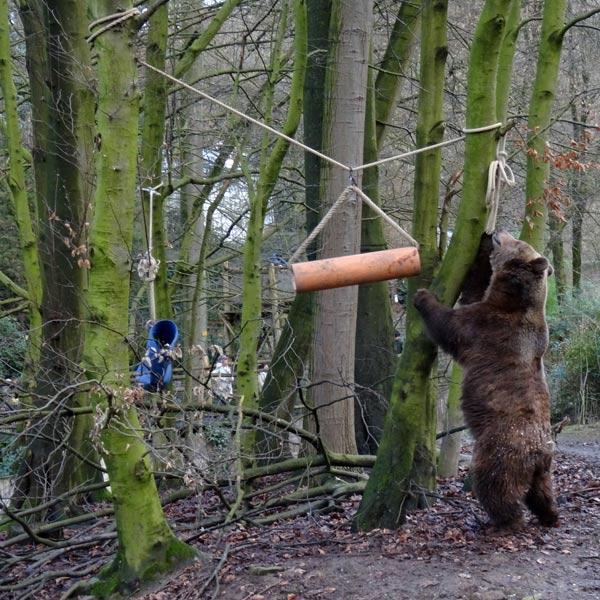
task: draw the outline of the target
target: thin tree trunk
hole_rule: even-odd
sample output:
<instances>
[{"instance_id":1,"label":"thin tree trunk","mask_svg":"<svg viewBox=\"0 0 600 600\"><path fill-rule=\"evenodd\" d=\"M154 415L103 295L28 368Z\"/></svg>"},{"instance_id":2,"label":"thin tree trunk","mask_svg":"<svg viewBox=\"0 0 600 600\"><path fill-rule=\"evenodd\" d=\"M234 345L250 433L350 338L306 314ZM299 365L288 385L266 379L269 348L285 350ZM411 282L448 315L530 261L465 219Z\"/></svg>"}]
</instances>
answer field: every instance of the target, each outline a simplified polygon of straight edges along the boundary
<instances>
[{"instance_id":1,"label":"thin tree trunk","mask_svg":"<svg viewBox=\"0 0 600 600\"><path fill-rule=\"evenodd\" d=\"M544 2L541 35L538 53L538 59L533 91L529 106L527 152L526 198L525 217L520 237L539 251L543 251L548 217L548 208L543 194L549 175L550 163L544 160L547 140L547 129L550 124L552 111L557 89L561 50L564 37L564 21L566 10L566 0L553 0Z\"/></svg>"},{"instance_id":2,"label":"thin tree trunk","mask_svg":"<svg viewBox=\"0 0 600 600\"><path fill-rule=\"evenodd\" d=\"M291 420L297 397L298 386L306 371L306 364L310 362L313 334L316 293L296 294L289 311L284 328L277 344L259 401L260 409ZM331 5L330 0L307 0L307 65L303 88L304 144L318 151L322 151L322 130L326 56L329 42L328 36ZM316 225L320 204L320 183L321 160L311 153L304 153L305 172L306 234L310 233ZM263 464L279 459L287 450L272 433L265 429L257 433L256 455ZM307 251L307 260L313 260L317 254L313 243Z\"/></svg>"},{"instance_id":3,"label":"thin tree trunk","mask_svg":"<svg viewBox=\"0 0 600 600\"><path fill-rule=\"evenodd\" d=\"M355 426L359 453L376 454L389 402L397 359L388 281L359 286L357 316L356 353L354 374L356 383L356 411ZM371 69L369 75L364 144L364 163L377 161L387 126L402 79L400 74L404 72L410 58L418 30L420 15L420 2L402 2L380 70L374 83ZM371 208L363 203L361 230L361 253L387 249L382 220L376 216ZM380 204L378 167L372 167L365 170L363 177L363 190L376 204Z\"/></svg>"},{"instance_id":4,"label":"thin tree trunk","mask_svg":"<svg viewBox=\"0 0 600 600\"><path fill-rule=\"evenodd\" d=\"M171 319L173 313L170 299L167 274L164 210L165 191L162 187L156 189L157 193L150 195L149 188L156 188L163 181L164 140L167 91L166 78L151 69L146 69L144 75L144 107L141 138L141 150L140 173L141 177L143 222L144 227L143 238L144 252L148 251L148 241L152 239L152 254L160 263L156 277L152 283L144 281L148 294L153 294L153 298L149 300L149 306L155 306L157 319ZM160 70L165 69L168 29L168 5L164 4L153 14L147 25L146 62ZM150 212L152 212L152 231L149 230L150 224Z\"/></svg>"},{"instance_id":5,"label":"thin tree trunk","mask_svg":"<svg viewBox=\"0 0 600 600\"><path fill-rule=\"evenodd\" d=\"M23 256L24 272L28 295L29 338L26 357L25 374L31 383L34 371L38 363L41 345L41 327L42 321L40 309L43 294L40 263L34 223L30 210L26 186L24 165L25 153L20 133L16 87L12 78L10 47L10 23L8 15L8 6L6 0L1 0L0 7L0 85L3 96L6 133L9 161L8 186Z\"/></svg>"},{"instance_id":6,"label":"thin tree trunk","mask_svg":"<svg viewBox=\"0 0 600 600\"><path fill-rule=\"evenodd\" d=\"M462 374L462 368L454 361L451 366L446 413L446 417L441 429L445 431L449 431L463 424L463 415L461 407L461 398L462 392L461 388ZM442 440L437 465L437 472L440 477L452 477L457 475L462 438L462 431L444 436Z\"/></svg>"},{"instance_id":7,"label":"thin tree trunk","mask_svg":"<svg viewBox=\"0 0 600 600\"><path fill-rule=\"evenodd\" d=\"M282 138L277 139L268 159L268 137L265 135L263 143L263 158L258 182L254 193L250 193L251 205L243 256L243 285L242 324L240 336L240 350L238 358L237 379L238 393L245 407L254 408L258 406L257 350L261 324L262 290L260 256L264 220L270 198L278 178L285 157L289 148L289 141ZM291 138L295 133L301 120L303 96L302 92L307 60L306 37L306 8L304 0L294 0L295 42L294 71L291 84L288 114L282 132ZM252 462L256 439L255 433L251 432L245 437L244 446L248 463ZM270 77L275 81L281 68L279 52L281 48L274 48L275 55ZM279 35L282 41L287 29L287 10L284 10L281 18ZM251 179L247 173L249 184Z\"/></svg>"}]
</instances>

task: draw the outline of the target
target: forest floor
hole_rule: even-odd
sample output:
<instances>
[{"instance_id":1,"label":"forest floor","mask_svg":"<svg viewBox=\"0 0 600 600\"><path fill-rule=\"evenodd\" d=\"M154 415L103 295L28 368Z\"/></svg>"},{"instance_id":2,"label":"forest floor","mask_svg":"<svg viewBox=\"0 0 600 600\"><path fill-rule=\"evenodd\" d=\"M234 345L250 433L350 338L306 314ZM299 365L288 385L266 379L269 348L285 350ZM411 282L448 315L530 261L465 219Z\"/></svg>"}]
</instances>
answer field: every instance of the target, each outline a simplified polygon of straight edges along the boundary
<instances>
[{"instance_id":1,"label":"forest floor","mask_svg":"<svg viewBox=\"0 0 600 600\"><path fill-rule=\"evenodd\" d=\"M468 600L571 600L600 599L600 430L599 426L567 427L558 437L554 473L554 482L561 514L561 525L557 528L541 528L532 521L522 532L502 535L491 531L475 500L462 489L463 470L459 478L439 481L439 500L428 510L413 514L400 530L356 534L351 531L350 522L358 504L358 497L344 505L344 510L333 514L302 518L264 528L235 526L202 548L214 557L210 565L199 561L159 584L153 591L137 595L136 600L178 600L202 598L229 600L405 600L461 599Z\"/></svg>"},{"instance_id":2,"label":"forest floor","mask_svg":"<svg viewBox=\"0 0 600 600\"><path fill-rule=\"evenodd\" d=\"M136 600L432 600L436 599L463 600L600 600L600 426L566 427L559 436L554 468L554 481L561 517L560 528L541 528L532 520L522 532L501 535L491 530L476 501L463 490L464 467L457 478L441 480L430 510L414 512L403 527L396 531L380 530L358 534L351 531L351 521L361 499L356 495L343 502L334 512L299 517L260 527L238 523L211 531L199 531L193 526L204 509L194 497L168 505L168 518L182 539L187 539L207 556L157 581L153 587L130 597ZM11 577L24 586L28 577L39 584L0 593L1 600L58 600L72 596L68 591L80 576L92 574L108 561L114 549L114 539L67 556L57 552L53 559L33 561L47 573L40 579L33 570L31 561L14 569ZM108 519L101 530L110 532L111 525Z\"/></svg>"}]
</instances>

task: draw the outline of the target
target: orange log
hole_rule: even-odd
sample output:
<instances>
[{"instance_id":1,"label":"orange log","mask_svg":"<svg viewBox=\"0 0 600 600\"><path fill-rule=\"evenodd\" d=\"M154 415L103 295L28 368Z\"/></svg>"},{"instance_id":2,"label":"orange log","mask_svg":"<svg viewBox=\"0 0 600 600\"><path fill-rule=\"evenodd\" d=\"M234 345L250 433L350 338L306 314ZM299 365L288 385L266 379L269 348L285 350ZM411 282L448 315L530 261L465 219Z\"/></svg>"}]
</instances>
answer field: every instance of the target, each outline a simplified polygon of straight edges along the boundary
<instances>
[{"instance_id":1,"label":"orange log","mask_svg":"<svg viewBox=\"0 0 600 600\"><path fill-rule=\"evenodd\" d=\"M420 271L420 260L417 248L411 246L388 250L292 264L291 268L294 286L296 293L329 289L352 285L368 283L417 275Z\"/></svg>"}]
</instances>

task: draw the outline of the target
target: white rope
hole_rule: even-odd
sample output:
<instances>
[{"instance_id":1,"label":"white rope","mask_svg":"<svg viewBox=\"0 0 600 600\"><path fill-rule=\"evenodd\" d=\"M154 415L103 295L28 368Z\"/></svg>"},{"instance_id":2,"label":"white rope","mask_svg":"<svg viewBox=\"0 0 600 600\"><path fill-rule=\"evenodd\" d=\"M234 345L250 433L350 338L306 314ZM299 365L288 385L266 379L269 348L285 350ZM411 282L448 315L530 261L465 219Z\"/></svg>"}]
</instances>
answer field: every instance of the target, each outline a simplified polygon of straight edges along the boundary
<instances>
[{"instance_id":1,"label":"white rope","mask_svg":"<svg viewBox=\"0 0 600 600\"><path fill-rule=\"evenodd\" d=\"M143 61L138 59L139 64L161 75L169 80L238 116L306 151L340 168L348 171L350 175L354 172L445 146L464 140L468 134L476 134L496 130L503 126L501 122L474 128L463 128L464 135L456 138L416 149L355 167L350 167L294 139L248 115L171 75ZM418 243L397 224L390 218L356 186L351 185L344 191L304 242L296 251L289 260L289 264L293 263L299 257L322 230L338 208L348 195L348 191L353 191L374 210L396 228L412 244L418 247ZM506 153L502 158L503 146L501 151L497 151L497 160L490 165L490 173L495 162L499 166L494 168L494 177L488 176L488 189L492 180L492 188L495 194L499 194L499 188L503 182L513 186L514 178L510 170L505 163ZM496 197L488 212L489 216L488 221L495 223L498 199ZM502 179L496 184L496 172Z\"/></svg>"},{"instance_id":2,"label":"white rope","mask_svg":"<svg viewBox=\"0 0 600 600\"><path fill-rule=\"evenodd\" d=\"M349 196L352 186L348 186L342 193L330 208L321 220L309 235L293 254L288 261L288 266L295 262L302 255L309 245L322 231L338 209L346 199Z\"/></svg>"},{"instance_id":3,"label":"white rope","mask_svg":"<svg viewBox=\"0 0 600 600\"><path fill-rule=\"evenodd\" d=\"M260 127L298 147L350 173L396 160L407 157L433 149L459 142L464 140L466 135L407 152L355 167L348 166L292 138L261 122L196 88L143 61L138 59L139 64L163 76L173 82L236 115ZM486 132L500 128L503 123L497 123L481 127L461 130L466 134Z\"/></svg>"},{"instance_id":4,"label":"white rope","mask_svg":"<svg viewBox=\"0 0 600 600\"><path fill-rule=\"evenodd\" d=\"M137 269L139 277L146 281L149 286L149 303L150 315L152 322L156 321L156 308L154 284L160 265L160 261L152 256L153 244L153 206L154 196L159 194L158 190L163 184L161 181L158 185L148 188L143 188L144 191L149 193L149 219L147 235L147 240L148 248L146 253L140 256Z\"/></svg>"},{"instance_id":5,"label":"white rope","mask_svg":"<svg viewBox=\"0 0 600 600\"><path fill-rule=\"evenodd\" d=\"M418 248L419 246L418 242L413 238L397 223L390 217L357 186L353 185L350 187L370 208L391 225L411 244Z\"/></svg>"},{"instance_id":6,"label":"white rope","mask_svg":"<svg viewBox=\"0 0 600 600\"><path fill-rule=\"evenodd\" d=\"M90 32L96 27L104 23L108 24L88 36L87 41L88 43L92 43L98 36L124 22L131 18L134 18L143 13L137 6L126 11L105 16L93 21L88 28Z\"/></svg>"},{"instance_id":7,"label":"white rope","mask_svg":"<svg viewBox=\"0 0 600 600\"><path fill-rule=\"evenodd\" d=\"M187 84L183 81L174 77L143 61L139 60L138 62L145 67L158 73L188 90L208 100L246 120L295 145L319 157L344 170L351 171L351 168L314 149L309 147L294 139L261 122L215 98Z\"/></svg>"},{"instance_id":8,"label":"white rope","mask_svg":"<svg viewBox=\"0 0 600 600\"><path fill-rule=\"evenodd\" d=\"M505 150L505 137L503 134L497 142L496 155L496 159L491 162L488 171L488 180L486 194L486 203L488 210L488 214L485 231L488 234L492 234L495 230L500 197L501 192L504 185L511 186L515 185L515 180L514 175L510 167L506 164L507 154Z\"/></svg>"}]
</instances>

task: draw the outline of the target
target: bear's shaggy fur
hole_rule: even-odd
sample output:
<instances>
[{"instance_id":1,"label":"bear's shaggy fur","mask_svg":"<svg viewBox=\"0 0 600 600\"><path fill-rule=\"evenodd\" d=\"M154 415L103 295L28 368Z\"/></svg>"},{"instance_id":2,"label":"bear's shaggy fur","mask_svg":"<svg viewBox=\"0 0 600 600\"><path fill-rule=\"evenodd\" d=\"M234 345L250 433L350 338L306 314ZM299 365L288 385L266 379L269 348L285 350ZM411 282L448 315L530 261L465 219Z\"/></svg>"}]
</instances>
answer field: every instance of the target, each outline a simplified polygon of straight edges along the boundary
<instances>
[{"instance_id":1,"label":"bear's shaggy fur","mask_svg":"<svg viewBox=\"0 0 600 600\"><path fill-rule=\"evenodd\" d=\"M548 331L545 316L547 276L553 272L549 262L525 242L519 241L506 232L496 232L492 238L493 250L491 254L492 276L490 284L481 301L452 309L442 305L428 290L419 290L414 296L414 305L422 316L429 337L463 366L462 406L466 422L475 439L472 465L474 493L496 527L520 527L523 523L523 503L537 516L541 525L558 526L558 514L552 490L551 466L554 447L550 424L550 398L543 365L543 356L548 346Z\"/></svg>"}]
</instances>

